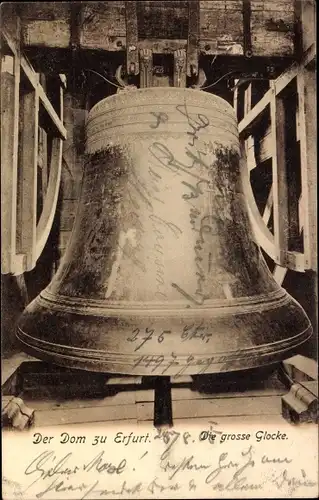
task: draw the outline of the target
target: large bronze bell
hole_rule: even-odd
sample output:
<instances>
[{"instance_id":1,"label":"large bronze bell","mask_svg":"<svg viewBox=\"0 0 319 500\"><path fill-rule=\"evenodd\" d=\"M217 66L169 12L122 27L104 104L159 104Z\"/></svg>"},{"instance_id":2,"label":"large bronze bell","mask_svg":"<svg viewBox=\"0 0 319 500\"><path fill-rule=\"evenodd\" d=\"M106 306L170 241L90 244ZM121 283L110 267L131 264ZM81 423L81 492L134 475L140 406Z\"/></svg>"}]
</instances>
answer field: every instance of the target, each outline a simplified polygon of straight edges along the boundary
<instances>
[{"instance_id":1,"label":"large bronze bell","mask_svg":"<svg viewBox=\"0 0 319 500\"><path fill-rule=\"evenodd\" d=\"M174 375L225 372L271 364L291 355L312 333L310 322L300 305L275 282L254 240L247 213L241 178L238 130L233 108L221 98L198 90L177 88L147 88L121 92L99 102L90 112L87 124L87 158L76 220L70 241L62 262L50 285L28 306L20 320L17 334L25 349L37 357L61 365L95 371L148 375Z\"/></svg>"}]
</instances>

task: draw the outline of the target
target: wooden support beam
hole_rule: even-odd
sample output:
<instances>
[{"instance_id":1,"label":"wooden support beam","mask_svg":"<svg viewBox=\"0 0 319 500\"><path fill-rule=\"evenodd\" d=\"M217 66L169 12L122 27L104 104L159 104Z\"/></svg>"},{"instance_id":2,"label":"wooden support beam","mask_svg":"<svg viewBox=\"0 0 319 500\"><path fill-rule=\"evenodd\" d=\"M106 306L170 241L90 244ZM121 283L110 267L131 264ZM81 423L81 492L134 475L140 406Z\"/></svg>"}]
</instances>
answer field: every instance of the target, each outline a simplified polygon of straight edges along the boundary
<instances>
[{"instance_id":1,"label":"wooden support beam","mask_svg":"<svg viewBox=\"0 0 319 500\"><path fill-rule=\"evenodd\" d=\"M47 145L47 134L44 129L40 127L39 129L39 133L38 156L38 166L41 171L41 187L42 195L44 198L47 190L48 178L48 168Z\"/></svg>"},{"instance_id":2,"label":"wooden support beam","mask_svg":"<svg viewBox=\"0 0 319 500\"><path fill-rule=\"evenodd\" d=\"M44 201L42 213L40 219L36 228L36 232L34 236L34 257L30 265L34 265L36 261L40 256L49 236L54 219L59 192L62 166L62 149L63 147L62 140L58 138L53 138L52 143L52 149L50 163L50 172L47 192Z\"/></svg>"},{"instance_id":3,"label":"wooden support beam","mask_svg":"<svg viewBox=\"0 0 319 500\"><path fill-rule=\"evenodd\" d=\"M244 140L252 133L253 129L258 121L262 118L262 114L266 109L268 105L269 107L271 97L273 94L272 92L268 91L263 97L244 117L239 123L238 127L239 129L239 133Z\"/></svg>"},{"instance_id":4,"label":"wooden support beam","mask_svg":"<svg viewBox=\"0 0 319 500\"><path fill-rule=\"evenodd\" d=\"M253 170L256 166L255 150L254 145L254 137L250 135L247 138L245 142L245 147L247 160L247 164L249 171ZM249 83L244 91L244 116L250 112L252 105L252 83Z\"/></svg>"},{"instance_id":5,"label":"wooden support beam","mask_svg":"<svg viewBox=\"0 0 319 500\"><path fill-rule=\"evenodd\" d=\"M287 359L283 362L283 367L291 379L296 382L301 382L305 381L318 380L318 363L314 360L299 354Z\"/></svg>"},{"instance_id":6,"label":"wooden support beam","mask_svg":"<svg viewBox=\"0 0 319 500\"><path fill-rule=\"evenodd\" d=\"M255 154L255 140L253 136L249 136L245 143L247 157L247 161L249 170L250 171L256 168L257 166Z\"/></svg>"},{"instance_id":7,"label":"wooden support beam","mask_svg":"<svg viewBox=\"0 0 319 500\"><path fill-rule=\"evenodd\" d=\"M82 2L72 2L70 5L70 46L73 51L80 49L81 37L81 28L83 24L84 20Z\"/></svg>"},{"instance_id":8,"label":"wooden support beam","mask_svg":"<svg viewBox=\"0 0 319 500\"><path fill-rule=\"evenodd\" d=\"M298 208L299 227L300 233L303 229L304 223L304 211L303 202L303 198L302 193L299 199Z\"/></svg>"},{"instance_id":9,"label":"wooden support beam","mask_svg":"<svg viewBox=\"0 0 319 500\"><path fill-rule=\"evenodd\" d=\"M33 269L47 239L52 225L59 187L62 158L62 138L66 138L66 131L63 124L63 96L62 81L59 89L60 95L60 117L54 109L39 80L39 74L35 73L25 56L20 51L20 31L19 18L15 17L15 28L9 22L3 30L3 36L12 54L9 58L12 67L11 72L6 70L3 75L6 79L5 92L1 92L2 125L1 147L3 174L2 190L3 196L1 203L5 203L2 231L2 272L19 275L26 271ZM49 181L47 186L46 131L39 128L39 116L40 102L49 116L48 129L53 125L53 136L52 157ZM44 200L43 210L37 227L39 213L38 200L38 158L42 158L42 193ZM24 74L25 85L20 89L21 69ZM43 142L39 145L39 131ZM38 155L40 148L44 154ZM47 188L49 195L45 197ZM10 33L5 30L9 27Z\"/></svg>"},{"instance_id":10,"label":"wooden support beam","mask_svg":"<svg viewBox=\"0 0 319 500\"><path fill-rule=\"evenodd\" d=\"M67 79L65 74L59 74L59 76L61 83L61 87L63 87L63 89L66 89L67 85Z\"/></svg>"},{"instance_id":11,"label":"wooden support beam","mask_svg":"<svg viewBox=\"0 0 319 500\"><path fill-rule=\"evenodd\" d=\"M64 123L64 91L66 88L66 78L62 79L61 77L61 82L59 86L59 117L61 122ZM65 78L65 75L60 75L60 77L64 76Z\"/></svg>"},{"instance_id":12,"label":"wooden support beam","mask_svg":"<svg viewBox=\"0 0 319 500\"><path fill-rule=\"evenodd\" d=\"M251 7L251 1L249 0L243 0L243 25L244 51L244 55L247 57L251 57L253 53L252 50L251 27L251 16L252 12Z\"/></svg>"},{"instance_id":13,"label":"wooden support beam","mask_svg":"<svg viewBox=\"0 0 319 500\"><path fill-rule=\"evenodd\" d=\"M298 199L300 192L300 162L298 157L299 153L299 145L297 144L296 129L296 117L297 99L295 95L293 96L287 97L285 125L286 129L286 139L285 143L286 147L286 153L288 197L289 221L289 248L292 250L302 250L303 248L300 233L299 220Z\"/></svg>"},{"instance_id":14,"label":"wooden support beam","mask_svg":"<svg viewBox=\"0 0 319 500\"><path fill-rule=\"evenodd\" d=\"M316 150L317 138L317 128L316 111L314 103L316 102L316 80L315 71L306 68L299 72L297 78L299 117L299 131L300 143L301 165L301 173L303 204L303 223L304 243L305 263L306 269L317 270L317 172L315 167L317 160L317 154Z\"/></svg>"},{"instance_id":15,"label":"wooden support beam","mask_svg":"<svg viewBox=\"0 0 319 500\"><path fill-rule=\"evenodd\" d=\"M17 238L19 245L19 252L26 254L26 264L27 270L31 270L34 266L36 262L36 250L35 246L37 217L37 170L38 157L39 97L37 91L30 91L21 97L20 102L20 125L19 164L19 177L18 181L20 185L18 218L17 223Z\"/></svg>"},{"instance_id":16,"label":"wooden support beam","mask_svg":"<svg viewBox=\"0 0 319 500\"><path fill-rule=\"evenodd\" d=\"M261 133L258 133L258 138L254 139L259 142L258 147L258 149L256 153L256 160L257 164L259 164L263 162L272 157L272 139L270 121L269 124L265 130Z\"/></svg>"},{"instance_id":17,"label":"wooden support beam","mask_svg":"<svg viewBox=\"0 0 319 500\"><path fill-rule=\"evenodd\" d=\"M288 271L289 270L285 267L282 267L278 265L276 265L274 270L273 272L273 276L276 282L281 286L282 286L283 282Z\"/></svg>"},{"instance_id":18,"label":"wooden support beam","mask_svg":"<svg viewBox=\"0 0 319 500\"><path fill-rule=\"evenodd\" d=\"M312 45L316 42L316 0L301 0L300 3L300 20L302 28L302 49L304 53Z\"/></svg>"},{"instance_id":19,"label":"wooden support beam","mask_svg":"<svg viewBox=\"0 0 319 500\"><path fill-rule=\"evenodd\" d=\"M272 124L271 131L272 144L276 145L272 155L277 155L273 159L273 173L275 185L270 197L276 198L274 210L275 238L274 247L269 233L261 223L269 220L270 212L268 205L268 200L263 218L259 217L258 210L251 190L246 189L249 202L249 211L252 218L258 242L277 264L299 272L308 269L316 270L317 239L316 207L317 201L315 193L317 184L316 170L312 166L316 164L316 132L315 97L315 74L313 70L315 58L315 47L312 43L307 49L300 64L295 63L276 80L272 82L271 88L264 96L244 117L239 124L239 131L241 140L247 139L253 132L255 127L270 104ZM305 236L304 244L307 250L303 253L288 250L288 240L290 231L288 223L288 192L289 184L287 180L283 122L279 115L284 115L282 92L296 77L297 81L299 105L298 114L298 137L300 141L302 173L302 198L307 191L306 200L299 203L299 211L304 217L300 217L301 225L307 223L307 228L304 232Z\"/></svg>"},{"instance_id":20,"label":"wooden support beam","mask_svg":"<svg viewBox=\"0 0 319 500\"><path fill-rule=\"evenodd\" d=\"M154 427L173 426L172 406L171 387L170 377L163 376L161 377L157 377L155 381L154 408Z\"/></svg>"},{"instance_id":21,"label":"wooden support beam","mask_svg":"<svg viewBox=\"0 0 319 500\"><path fill-rule=\"evenodd\" d=\"M20 62L21 68L25 74L28 80L33 87L37 94L54 125L55 126L57 135L64 139L66 138L66 131L58 115L54 109L45 92L41 84L40 84L38 75L33 69L23 54L20 54ZM16 44L12 38L9 33L6 32L5 28L2 28L2 33L10 49L14 55L18 54L18 48Z\"/></svg>"},{"instance_id":22,"label":"wooden support beam","mask_svg":"<svg viewBox=\"0 0 319 500\"><path fill-rule=\"evenodd\" d=\"M12 272L17 275L23 274L25 259L24 254L17 254L16 241L17 205L17 184L18 162L19 112L19 95L21 66L20 41L20 23L19 19L12 19L11 14L7 21L8 26L11 32L13 50L9 47L12 53L6 58L1 59L1 81L2 85L1 98L1 212L2 216L1 221L1 273L6 274ZM12 9L11 4L7 8Z\"/></svg>"},{"instance_id":23,"label":"wooden support beam","mask_svg":"<svg viewBox=\"0 0 319 500\"><path fill-rule=\"evenodd\" d=\"M126 70L128 75L139 75L139 62L138 39L137 10L136 1L130 0L125 2L125 8L126 30L126 43L127 47L126 54Z\"/></svg>"},{"instance_id":24,"label":"wooden support beam","mask_svg":"<svg viewBox=\"0 0 319 500\"><path fill-rule=\"evenodd\" d=\"M263 215L263 221L267 226L270 219L273 205L273 186L271 186L269 193L264 210Z\"/></svg>"},{"instance_id":25,"label":"wooden support beam","mask_svg":"<svg viewBox=\"0 0 319 500\"><path fill-rule=\"evenodd\" d=\"M285 264L287 268L293 270L297 272L304 272L305 270L305 263L304 254L300 252L291 251L287 251L285 255Z\"/></svg>"},{"instance_id":26,"label":"wooden support beam","mask_svg":"<svg viewBox=\"0 0 319 500\"><path fill-rule=\"evenodd\" d=\"M63 140L58 137L52 137L51 152L48 183L42 211L36 230L36 239L35 246L36 259L39 258L48 239L54 219L59 193L62 169ZM61 79L61 84L58 89L59 95L59 117L62 123L64 118L64 88L66 83L65 79Z\"/></svg>"},{"instance_id":27,"label":"wooden support beam","mask_svg":"<svg viewBox=\"0 0 319 500\"><path fill-rule=\"evenodd\" d=\"M274 236L270 231L263 219L257 206L249 177L249 170L247 167L246 156L244 144L244 140L240 139L241 147L241 169L243 189L247 205L247 208L256 242L260 245L267 254L275 261L277 257L277 248L275 244ZM303 253L286 250L285 255L285 266L299 272L304 272L305 269L304 264L304 257Z\"/></svg>"},{"instance_id":28,"label":"wooden support beam","mask_svg":"<svg viewBox=\"0 0 319 500\"><path fill-rule=\"evenodd\" d=\"M252 83L249 83L244 93L244 113L245 115L248 114L252 107Z\"/></svg>"},{"instance_id":29,"label":"wooden support beam","mask_svg":"<svg viewBox=\"0 0 319 500\"><path fill-rule=\"evenodd\" d=\"M18 147L19 121L19 96L20 74L20 58L18 53L13 56L7 56L1 60L1 82L2 86L1 97L1 215L1 270L4 275L15 270L17 274L22 274L24 255L17 255L16 238L17 198Z\"/></svg>"},{"instance_id":30,"label":"wooden support beam","mask_svg":"<svg viewBox=\"0 0 319 500\"><path fill-rule=\"evenodd\" d=\"M199 0L189 0L188 5L188 30L187 53L187 76L191 77L199 75L198 74L199 69L198 64L199 50L200 28L200 4Z\"/></svg>"},{"instance_id":31,"label":"wooden support beam","mask_svg":"<svg viewBox=\"0 0 319 500\"><path fill-rule=\"evenodd\" d=\"M52 122L55 127L57 136L63 139L67 138L66 137L66 131L62 121L53 107L46 94L42 86L39 82L37 75L29 64L23 56L21 59L21 66L26 75L34 88L37 92L42 104L49 116Z\"/></svg>"},{"instance_id":32,"label":"wooden support beam","mask_svg":"<svg viewBox=\"0 0 319 500\"><path fill-rule=\"evenodd\" d=\"M271 101L271 120L273 147L272 163L273 183L273 204L274 232L276 253L274 261L281 266L286 266L286 257L285 255L288 250L289 232L288 194L286 163L285 125L285 110L283 98L275 95L273 91L273 97Z\"/></svg>"},{"instance_id":33,"label":"wooden support beam","mask_svg":"<svg viewBox=\"0 0 319 500\"><path fill-rule=\"evenodd\" d=\"M235 89L233 95L233 108L234 108L237 119L238 121L238 103L239 99L238 84L239 79L236 79L234 83L235 83Z\"/></svg>"},{"instance_id":34,"label":"wooden support beam","mask_svg":"<svg viewBox=\"0 0 319 500\"><path fill-rule=\"evenodd\" d=\"M275 93L275 96L279 95L292 80L297 77L302 68L311 65L315 59L316 53L315 45L313 43L306 52L300 64L295 63L286 71L282 73L282 75L272 82L272 88L268 91L265 94L262 98L239 123L239 132L242 137L246 138L251 134L254 127L269 104Z\"/></svg>"},{"instance_id":35,"label":"wooden support beam","mask_svg":"<svg viewBox=\"0 0 319 500\"><path fill-rule=\"evenodd\" d=\"M181 38L186 49L187 43L187 26L191 23L198 25L199 40L200 49L203 55L250 56L291 58L294 54L294 0L287 0L279 2L244 1L251 9L245 9L245 18L243 14L243 0L202 1L190 0L188 10L186 1L173 6L160 4L160 2L137 2L139 19L142 29L142 38L149 39L154 38L170 40ZM80 28L80 49L100 50L116 52L125 50L128 45L126 38L124 2L107 1L103 2L81 2L84 11L83 22ZM58 5L53 2L34 2L34 4L23 5L20 9L23 22L23 40L25 45L31 47L44 47L70 49L70 11L68 2ZM127 2L127 8L131 6L135 2ZM191 29L192 35L198 31ZM156 38L153 31L157 31Z\"/></svg>"}]
</instances>

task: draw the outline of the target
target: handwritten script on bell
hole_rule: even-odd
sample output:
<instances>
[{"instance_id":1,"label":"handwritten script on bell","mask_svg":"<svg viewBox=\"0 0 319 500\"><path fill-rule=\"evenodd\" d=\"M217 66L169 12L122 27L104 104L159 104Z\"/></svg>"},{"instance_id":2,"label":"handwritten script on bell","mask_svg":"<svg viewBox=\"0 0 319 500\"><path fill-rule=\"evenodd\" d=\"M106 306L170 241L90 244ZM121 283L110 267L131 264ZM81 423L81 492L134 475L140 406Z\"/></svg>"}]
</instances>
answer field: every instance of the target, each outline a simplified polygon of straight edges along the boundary
<instances>
[{"instance_id":1,"label":"handwritten script on bell","mask_svg":"<svg viewBox=\"0 0 319 500\"><path fill-rule=\"evenodd\" d=\"M236 424L207 421L194 425L157 429L149 425L119 426L98 425L87 428L77 426L33 429L24 434L4 433L4 449L6 460L3 466L3 499L8 500L17 498L26 499L59 499L148 498L257 498L269 497L286 498L315 497L318 493L318 462L313 443L317 436L317 427L312 425L299 428L286 424Z\"/></svg>"}]
</instances>

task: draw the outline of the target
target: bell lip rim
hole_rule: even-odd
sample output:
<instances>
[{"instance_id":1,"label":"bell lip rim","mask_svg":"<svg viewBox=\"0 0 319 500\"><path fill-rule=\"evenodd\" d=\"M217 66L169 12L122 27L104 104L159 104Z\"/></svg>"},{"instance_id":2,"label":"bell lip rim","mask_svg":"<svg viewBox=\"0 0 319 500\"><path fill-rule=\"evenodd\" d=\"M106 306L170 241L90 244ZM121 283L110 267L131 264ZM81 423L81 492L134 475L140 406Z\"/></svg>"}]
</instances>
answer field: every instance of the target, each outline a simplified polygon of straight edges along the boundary
<instances>
[{"instance_id":1,"label":"bell lip rim","mask_svg":"<svg viewBox=\"0 0 319 500\"><path fill-rule=\"evenodd\" d=\"M143 88L130 89L126 93L125 91L125 96L131 96L132 94L147 93L149 92L152 93L160 91L165 91L165 93L172 92L183 92L201 94L205 94L211 96L212 99L215 99L221 103L226 105L234 114L234 108L228 101L221 97L215 94L199 89L195 89L187 87L186 88L174 87L147 87ZM122 93L116 93L102 99L98 102L89 110L88 115L86 121L91 118L91 114L94 114L95 108L100 105L104 102L108 100L116 100L116 98L121 98L124 94Z\"/></svg>"},{"instance_id":2,"label":"bell lip rim","mask_svg":"<svg viewBox=\"0 0 319 500\"><path fill-rule=\"evenodd\" d=\"M280 346L289 343L290 347L278 349L277 353L297 346L308 340L313 336L314 332L313 328L310 322L306 328L295 335L286 338L262 344L260 344L239 349L239 352L246 355L256 351L261 351L261 355L265 356L272 352L267 350L267 347ZM33 347L41 349L41 346L49 345L73 350L77 352L98 353L105 352L125 357L136 357L136 352L129 353L127 352L122 354L118 352L113 352L108 349L104 351L100 349L87 348L56 343L41 339L41 338L33 336L27 333L18 325L16 336L19 340L32 348ZM231 356L234 354L238 354L238 350L232 350L234 351L229 351L214 353L219 356ZM30 338L35 344L39 342L40 346L37 346L32 344L28 344L21 339L21 337ZM183 358L189 357L189 353L178 355L178 357ZM198 353L194 356L203 356L203 353ZM142 354L146 356L150 354ZM301 338L304 340L297 340Z\"/></svg>"},{"instance_id":3,"label":"bell lip rim","mask_svg":"<svg viewBox=\"0 0 319 500\"><path fill-rule=\"evenodd\" d=\"M81 358L74 353L65 354L54 351L41 349L41 346L29 344L16 334L17 339L24 347L25 352L29 353L35 358L69 368L101 373L115 373L120 375L145 376L162 376L154 370L151 374L147 366L137 371L135 366L129 365L124 369L121 361L116 358L112 359L96 359L88 357ZM249 358L246 357L251 353L244 352L242 357L237 358L233 358L233 355L236 351L226 353L218 353L218 356L229 357L229 360L224 360L213 363L215 370L209 370L209 367L203 371L202 365L196 365L200 369L196 370L187 370L190 366L186 364L181 365L181 375L210 375L229 372L233 372L256 368L260 368L277 363L297 353L297 349L306 342L313 336L313 329L308 327L307 329L297 335L299 338L302 334L304 338L297 343L291 343L287 346L272 352L259 352L261 346L253 346L251 355L256 356L258 361L246 364ZM178 376L179 373L171 373L168 369L164 375L174 376ZM178 359L182 358L186 359L188 355L176 355ZM121 368L117 370L113 369L115 364L120 364ZM195 357L203 360L203 354L199 353ZM123 358L127 359L129 353L123 353ZM289 342L290 339L281 340L280 343ZM23 337L26 334L19 328ZM260 357L267 358L261 362ZM228 369L221 369L226 365ZM233 369L230 365L235 363ZM41 352L41 356L35 354ZM215 356L211 356L206 358L209 359ZM240 364L240 366L236 365L236 362ZM68 348L71 346L62 346Z\"/></svg>"}]
</instances>

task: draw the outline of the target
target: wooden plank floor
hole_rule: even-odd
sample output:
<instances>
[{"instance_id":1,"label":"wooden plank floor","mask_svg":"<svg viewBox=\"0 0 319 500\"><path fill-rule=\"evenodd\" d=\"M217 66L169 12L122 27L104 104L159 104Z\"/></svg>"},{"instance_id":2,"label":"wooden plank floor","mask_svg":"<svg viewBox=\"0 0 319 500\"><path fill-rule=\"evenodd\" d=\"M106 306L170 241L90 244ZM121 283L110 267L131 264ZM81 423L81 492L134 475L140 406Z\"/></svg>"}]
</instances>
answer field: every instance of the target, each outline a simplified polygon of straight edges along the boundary
<instances>
[{"instance_id":1,"label":"wooden plank floor","mask_svg":"<svg viewBox=\"0 0 319 500\"><path fill-rule=\"evenodd\" d=\"M153 422L154 402L154 388L145 389L142 385L135 384L134 386L119 386L117 390L106 386L104 396L88 397L91 395L69 396L62 396L56 387L44 387L40 394L39 390L23 391L19 395L27 406L35 410L34 429L46 426L59 426L68 424L77 425L83 424L98 425L105 423L141 424ZM202 387L191 383L184 383L177 387L172 386L172 404L174 424L183 423L187 418L187 424L193 421L194 423L207 422L216 418L220 421L248 420L268 423L270 416L272 421L282 421L281 412L281 396L287 393L287 389L274 373L267 379L244 390L236 390L236 387L215 391L213 386Z\"/></svg>"}]
</instances>

